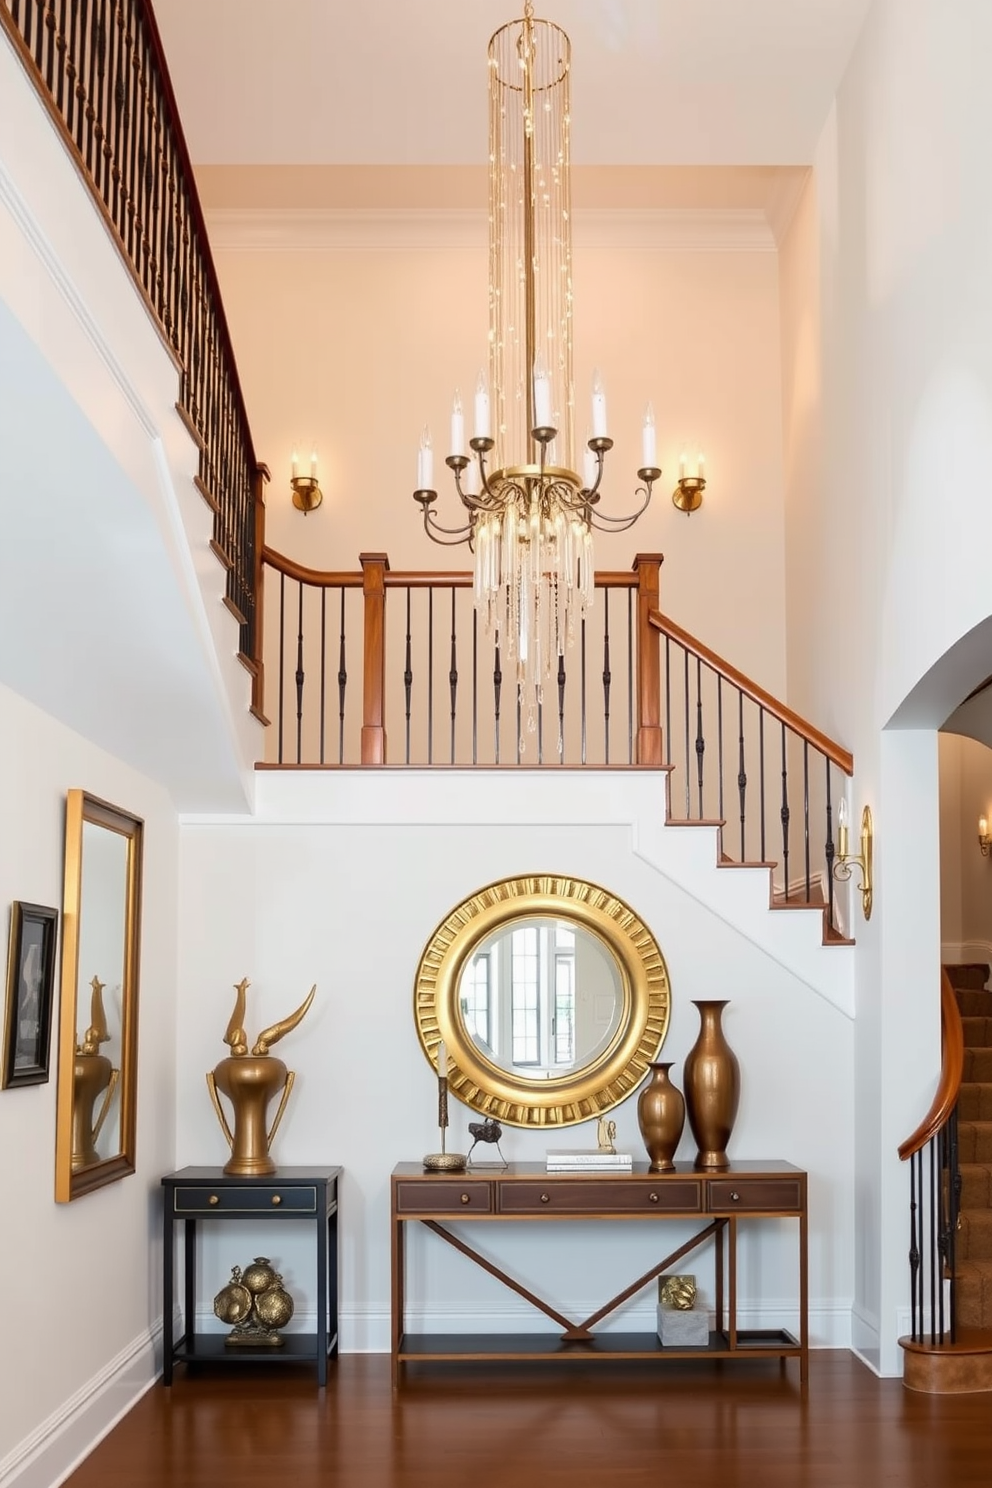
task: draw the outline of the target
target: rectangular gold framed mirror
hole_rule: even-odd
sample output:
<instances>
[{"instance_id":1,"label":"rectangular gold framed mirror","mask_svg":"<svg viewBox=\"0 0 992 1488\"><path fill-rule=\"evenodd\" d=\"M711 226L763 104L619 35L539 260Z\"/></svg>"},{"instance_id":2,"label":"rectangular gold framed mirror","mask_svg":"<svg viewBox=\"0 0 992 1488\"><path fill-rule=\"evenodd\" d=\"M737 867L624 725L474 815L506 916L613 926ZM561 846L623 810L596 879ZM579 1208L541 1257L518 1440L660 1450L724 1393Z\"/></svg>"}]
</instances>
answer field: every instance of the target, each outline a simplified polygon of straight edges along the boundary
<instances>
[{"instance_id":1,"label":"rectangular gold framed mirror","mask_svg":"<svg viewBox=\"0 0 992 1488\"><path fill-rule=\"evenodd\" d=\"M143 821L79 789L67 792L57 1100L55 1201L67 1202L135 1171L138 998Z\"/></svg>"}]
</instances>

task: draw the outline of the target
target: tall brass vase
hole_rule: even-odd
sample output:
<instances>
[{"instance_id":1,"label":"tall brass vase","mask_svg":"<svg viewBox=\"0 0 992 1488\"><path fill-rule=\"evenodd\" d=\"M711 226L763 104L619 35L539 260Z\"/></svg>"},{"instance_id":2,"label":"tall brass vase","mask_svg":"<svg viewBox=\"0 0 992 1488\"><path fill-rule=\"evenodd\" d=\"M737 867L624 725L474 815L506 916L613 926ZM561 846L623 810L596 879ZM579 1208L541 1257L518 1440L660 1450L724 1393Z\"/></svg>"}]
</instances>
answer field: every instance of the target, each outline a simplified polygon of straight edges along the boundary
<instances>
[{"instance_id":1,"label":"tall brass vase","mask_svg":"<svg viewBox=\"0 0 992 1488\"><path fill-rule=\"evenodd\" d=\"M701 1027L696 1041L684 1063L685 1096L689 1125L697 1145L696 1167L706 1169L722 1169L730 1166L726 1150L737 1113L740 1094L740 1067L736 1056L727 1044L722 1025L722 1012L728 1000L694 1000L700 1015Z\"/></svg>"},{"instance_id":2,"label":"tall brass vase","mask_svg":"<svg viewBox=\"0 0 992 1488\"><path fill-rule=\"evenodd\" d=\"M638 1099L637 1112L640 1129L650 1162L650 1170L658 1172L672 1171L675 1167L673 1159L684 1127L686 1107L682 1094L672 1083L669 1077L671 1063L657 1063L650 1064L651 1076L642 1089Z\"/></svg>"},{"instance_id":3,"label":"tall brass vase","mask_svg":"<svg viewBox=\"0 0 992 1488\"><path fill-rule=\"evenodd\" d=\"M270 1175L276 1172L276 1165L269 1153L269 1143L278 1122L278 1116L272 1132L267 1131L266 1119L269 1102L287 1083L288 1070L283 1061L271 1055L258 1056L229 1057L221 1061L212 1072L216 1088L230 1100L234 1113L234 1133L227 1132L231 1146L231 1157L222 1170L229 1175Z\"/></svg>"}]
</instances>

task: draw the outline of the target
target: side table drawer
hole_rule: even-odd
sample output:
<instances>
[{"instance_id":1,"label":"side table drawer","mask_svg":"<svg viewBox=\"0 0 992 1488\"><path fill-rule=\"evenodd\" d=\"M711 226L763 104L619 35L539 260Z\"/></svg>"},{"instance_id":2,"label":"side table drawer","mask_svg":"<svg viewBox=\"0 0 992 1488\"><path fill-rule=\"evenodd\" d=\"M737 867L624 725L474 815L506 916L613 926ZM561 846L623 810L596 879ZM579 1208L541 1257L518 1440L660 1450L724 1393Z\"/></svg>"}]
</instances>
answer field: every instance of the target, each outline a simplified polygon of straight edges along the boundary
<instances>
[{"instance_id":1,"label":"side table drawer","mask_svg":"<svg viewBox=\"0 0 992 1488\"><path fill-rule=\"evenodd\" d=\"M399 1181L394 1185L395 1208L398 1215L423 1213L456 1215L462 1213L491 1213L493 1208L492 1187L488 1182L466 1181L427 1180L423 1181Z\"/></svg>"},{"instance_id":2,"label":"side table drawer","mask_svg":"<svg viewBox=\"0 0 992 1488\"><path fill-rule=\"evenodd\" d=\"M708 1208L710 1212L729 1213L738 1210L753 1212L794 1212L802 1209L802 1187L799 1179L746 1179L737 1181L726 1179L708 1181Z\"/></svg>"},{"instance_id":3,"label":"side table drawer","mask_svg":"<svg viewBox=\"0 0 992 1488\"><path fill-rule=\"evenodd\" d=\"M616 1179L579 1181L555 1176L546 1182L504 1180L499 1186L500 1212L504 1214L561 1214L565 1215L649 1213L664 1212L699 1213L701 1209L701 1184L692 1178L650 1182Z\"/></svg>"},{"instance_id":4,"label":"side table drawer","mask_svg":"<svg viewBox=\"0 0 992 1488\"><path fill-rule=\"evenodd\" d=\"M195 1216L205 1214L283 1213L311 1215L317 1213L317 1189L312 1186L280 1186L277 1182L239 1186L218 1185L214 1188L181 1186L177 1185L174 1191L174 1214L178 1216Z\"/></svg>"}]
</instances>

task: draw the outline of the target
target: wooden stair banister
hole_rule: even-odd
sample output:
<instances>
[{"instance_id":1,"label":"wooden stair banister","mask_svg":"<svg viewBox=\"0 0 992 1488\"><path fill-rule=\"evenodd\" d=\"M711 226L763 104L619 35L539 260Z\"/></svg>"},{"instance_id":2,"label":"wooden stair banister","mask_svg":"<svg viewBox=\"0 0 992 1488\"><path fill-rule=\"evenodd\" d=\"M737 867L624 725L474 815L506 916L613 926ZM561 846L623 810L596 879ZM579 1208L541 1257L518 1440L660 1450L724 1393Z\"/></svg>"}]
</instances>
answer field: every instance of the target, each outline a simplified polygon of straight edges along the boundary
<instances>
[{"instance_id":1,"label":"wooden stair banister","mask_svg":"<svg viewBox=\"0 0 992 1488\"><path fill-rule=\"evenodd\" d=\"M929 1111L916 1129L898 1148L899 1160L906 1161L917 1153L945 1126L959 1099L964 1066L964 1040L962 1020L955 994L946 970L941 968L941 1043L942 1047L941 1068L937 1088Z\"/></svg>"}]
</instances>

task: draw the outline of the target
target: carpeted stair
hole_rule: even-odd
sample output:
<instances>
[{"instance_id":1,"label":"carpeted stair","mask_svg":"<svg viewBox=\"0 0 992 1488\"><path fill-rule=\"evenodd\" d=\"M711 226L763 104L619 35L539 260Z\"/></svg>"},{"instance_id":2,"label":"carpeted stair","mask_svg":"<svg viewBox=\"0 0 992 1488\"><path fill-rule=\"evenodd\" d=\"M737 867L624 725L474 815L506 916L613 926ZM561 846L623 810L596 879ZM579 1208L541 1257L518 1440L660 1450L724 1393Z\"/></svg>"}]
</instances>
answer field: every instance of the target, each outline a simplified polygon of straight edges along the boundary
<instances>
[{"instance_id":1,"label":"carpeted stair","mask_svg":"<svg viewBox=\"0 0 992 1488\"><path fill-rule=\"evenodd\" d=\"M946 965L962 1016L965 1049L963 1079L958 1106L959 1163L962 1182L960 1218L955 1247L956 1293L956 1321L960 1329L992 1330L992 991L986 989L990 968L987 964Z\"/></svg>"}]
</instances>

